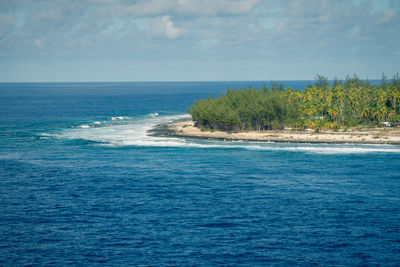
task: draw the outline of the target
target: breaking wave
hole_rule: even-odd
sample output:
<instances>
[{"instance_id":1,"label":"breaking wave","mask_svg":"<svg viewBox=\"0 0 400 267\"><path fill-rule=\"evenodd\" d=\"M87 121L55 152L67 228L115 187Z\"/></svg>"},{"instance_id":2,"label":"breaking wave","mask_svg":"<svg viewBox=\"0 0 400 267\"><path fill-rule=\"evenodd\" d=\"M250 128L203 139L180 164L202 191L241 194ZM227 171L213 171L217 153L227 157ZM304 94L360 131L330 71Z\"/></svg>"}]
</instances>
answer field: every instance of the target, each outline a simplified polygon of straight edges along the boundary
<instances>
[{"instance_id":1,"label":"breaking wave","mask_svg":"<svg viewBox=\"0 0 400 267\"><path fill-rule=\"evenodd\" d=\"M136 146L143 147L176 147L199 148L234 149L239 149L265 151L275 151L300 152L318 154L352 154L375 153L400 153L400 146L394 145L382 145L326 144L313 144L261 142L232 141L202 140L182 138L150 136L149 131L159 124L171 122L180 119L190 118L189 114L170 116L159 116L156 112L143 117L137 117L119 116L111 117L104 121L96 121L65 129L59 132L50 134L48 133L42 134L43 137L49 137L58 139L77 140L84 140L94 142L99 145L105 146L116 147Z\"/></svg>"}]
</instances>

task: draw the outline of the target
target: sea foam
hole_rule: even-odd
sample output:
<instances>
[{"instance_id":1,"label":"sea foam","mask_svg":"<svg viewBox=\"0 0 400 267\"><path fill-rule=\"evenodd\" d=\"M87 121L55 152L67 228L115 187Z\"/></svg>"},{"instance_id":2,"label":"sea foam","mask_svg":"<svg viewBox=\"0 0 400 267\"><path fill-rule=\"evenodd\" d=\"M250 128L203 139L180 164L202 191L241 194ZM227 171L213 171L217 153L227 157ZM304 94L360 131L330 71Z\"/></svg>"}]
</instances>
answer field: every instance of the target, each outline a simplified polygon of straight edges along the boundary
<instances>
[{"instance_id":1,"label":"sea foam","mask_svg":"<svg viewBox=\"0 0 400 267\"><path fill-rule=\"evenodd\" d=\"M147 116L139 117L135 118L126 116L116 116L102 122L96 121L92 123L82 125L77 128L71 127L55 134L43 135L62 139L79 140L86 140L95 142L102 146L119 147L133 146L146 147L170 147L224 149L241 149L245 150L298 152L317 154L353 154L376 153L400 153L400 146L390 145L334 144L312 144L261 142L231 141L204 140L190 139L171 137L161 137L151 136L149 131L159 124L171 122L178 119L189 119L190 115L186 114L171 116L155 116L153 112ZM119 123L122 121L126 123Z\"/></svg>"}]
</instances>

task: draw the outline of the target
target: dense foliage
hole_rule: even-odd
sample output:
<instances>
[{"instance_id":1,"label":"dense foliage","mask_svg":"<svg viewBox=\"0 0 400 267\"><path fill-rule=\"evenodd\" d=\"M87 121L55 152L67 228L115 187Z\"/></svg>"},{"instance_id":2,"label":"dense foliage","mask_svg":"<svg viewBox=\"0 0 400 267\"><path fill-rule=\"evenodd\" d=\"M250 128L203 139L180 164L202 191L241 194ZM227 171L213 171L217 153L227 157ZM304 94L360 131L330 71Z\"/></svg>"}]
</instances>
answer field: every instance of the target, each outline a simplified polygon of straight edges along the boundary
<instances>
[{"instance_id":1,"label":"dense foliage","mask_svg":"<svg viewBox=\"0 0 400 267\"><path fill-rule=\"evenodd\" d=\"M190 108L189 112L198 126L208 129L216 129L228 131L278 129L289 127L299 130L310 128L318 130L324 128L337 129L344 127L363 125L380 125L382 121L400 122L400 79L398 75L394 76L389 83L384 75L381 84L372 86L368 81L360 80L356 75L352 77L348 76L344 82L335 79L331 86L326 77L317 76L315 84L307 87L304 91L294 90L290 88L283 89L282 85L272 84L271 90L265 86L260 90L250 87L246 89L235 90L229 89L217 99L209 98L194 102Z\"/></svg>"}]
</instances>

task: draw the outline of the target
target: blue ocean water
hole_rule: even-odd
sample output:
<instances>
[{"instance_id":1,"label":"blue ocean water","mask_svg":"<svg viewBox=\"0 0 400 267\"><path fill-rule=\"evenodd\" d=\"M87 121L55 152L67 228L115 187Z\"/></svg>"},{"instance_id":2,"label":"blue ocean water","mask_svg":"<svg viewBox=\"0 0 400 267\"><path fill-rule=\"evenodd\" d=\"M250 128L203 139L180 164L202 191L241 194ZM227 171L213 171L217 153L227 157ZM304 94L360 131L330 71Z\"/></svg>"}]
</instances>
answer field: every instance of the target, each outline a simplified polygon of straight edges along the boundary
<instances>
[{"instance_id":1,"label":"blue ocean water","mask_svg":"<svg viewBox=\"0 0 400 267\"><path fill-rule=\"evenodd\" d=\"M262 82L171 82L163 83L0 83L0 266L38 265L73 265L208 266L323 265L400 265L400 146L380 145L345 145L232 142L153 137L146 132L157 124L186 116L187 107L196 99L219 95L228 87L261 86ZM304 88L309 81L282 82L294 88Z\"/></svg>"}]
</instances>

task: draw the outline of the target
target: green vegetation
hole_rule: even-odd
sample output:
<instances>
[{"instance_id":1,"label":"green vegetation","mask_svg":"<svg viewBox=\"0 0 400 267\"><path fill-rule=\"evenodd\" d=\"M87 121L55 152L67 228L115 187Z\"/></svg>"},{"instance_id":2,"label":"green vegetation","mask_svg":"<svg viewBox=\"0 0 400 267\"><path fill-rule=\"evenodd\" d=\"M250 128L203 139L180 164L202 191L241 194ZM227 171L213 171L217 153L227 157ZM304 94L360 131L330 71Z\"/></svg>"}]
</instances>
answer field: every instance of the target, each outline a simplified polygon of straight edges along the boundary
<instances>
[{"instance_id":1,"label":"green vegetation","mask_svg":"<svg viewBox=\"0 0 400 267\"><path fill-rule=\"evenodd\" d=\"M389 83L384 75L380 84L372 86L368 81L360 80L356 75L347 77L344 82L335 79L331 87L326 77L318 75L315 84L307 87L304 91L294 90L289 87L285 89L280 85L273 83L270 90L266 85L261 89L250 88L237 90L229 89L219 97L214 99L210 98L194 102L190 108L189 112L198 126L204 129L216 129L226 131L261 130L270 129L282 129L287 126L297 130L303 130L307 128L311 128L317 131L321 129L332 129L337 130L343 127L347 128L360 125L371 126L379 126L382 121L400 122L400 78L397 73Z\"/></svg>"}]
</instances>

